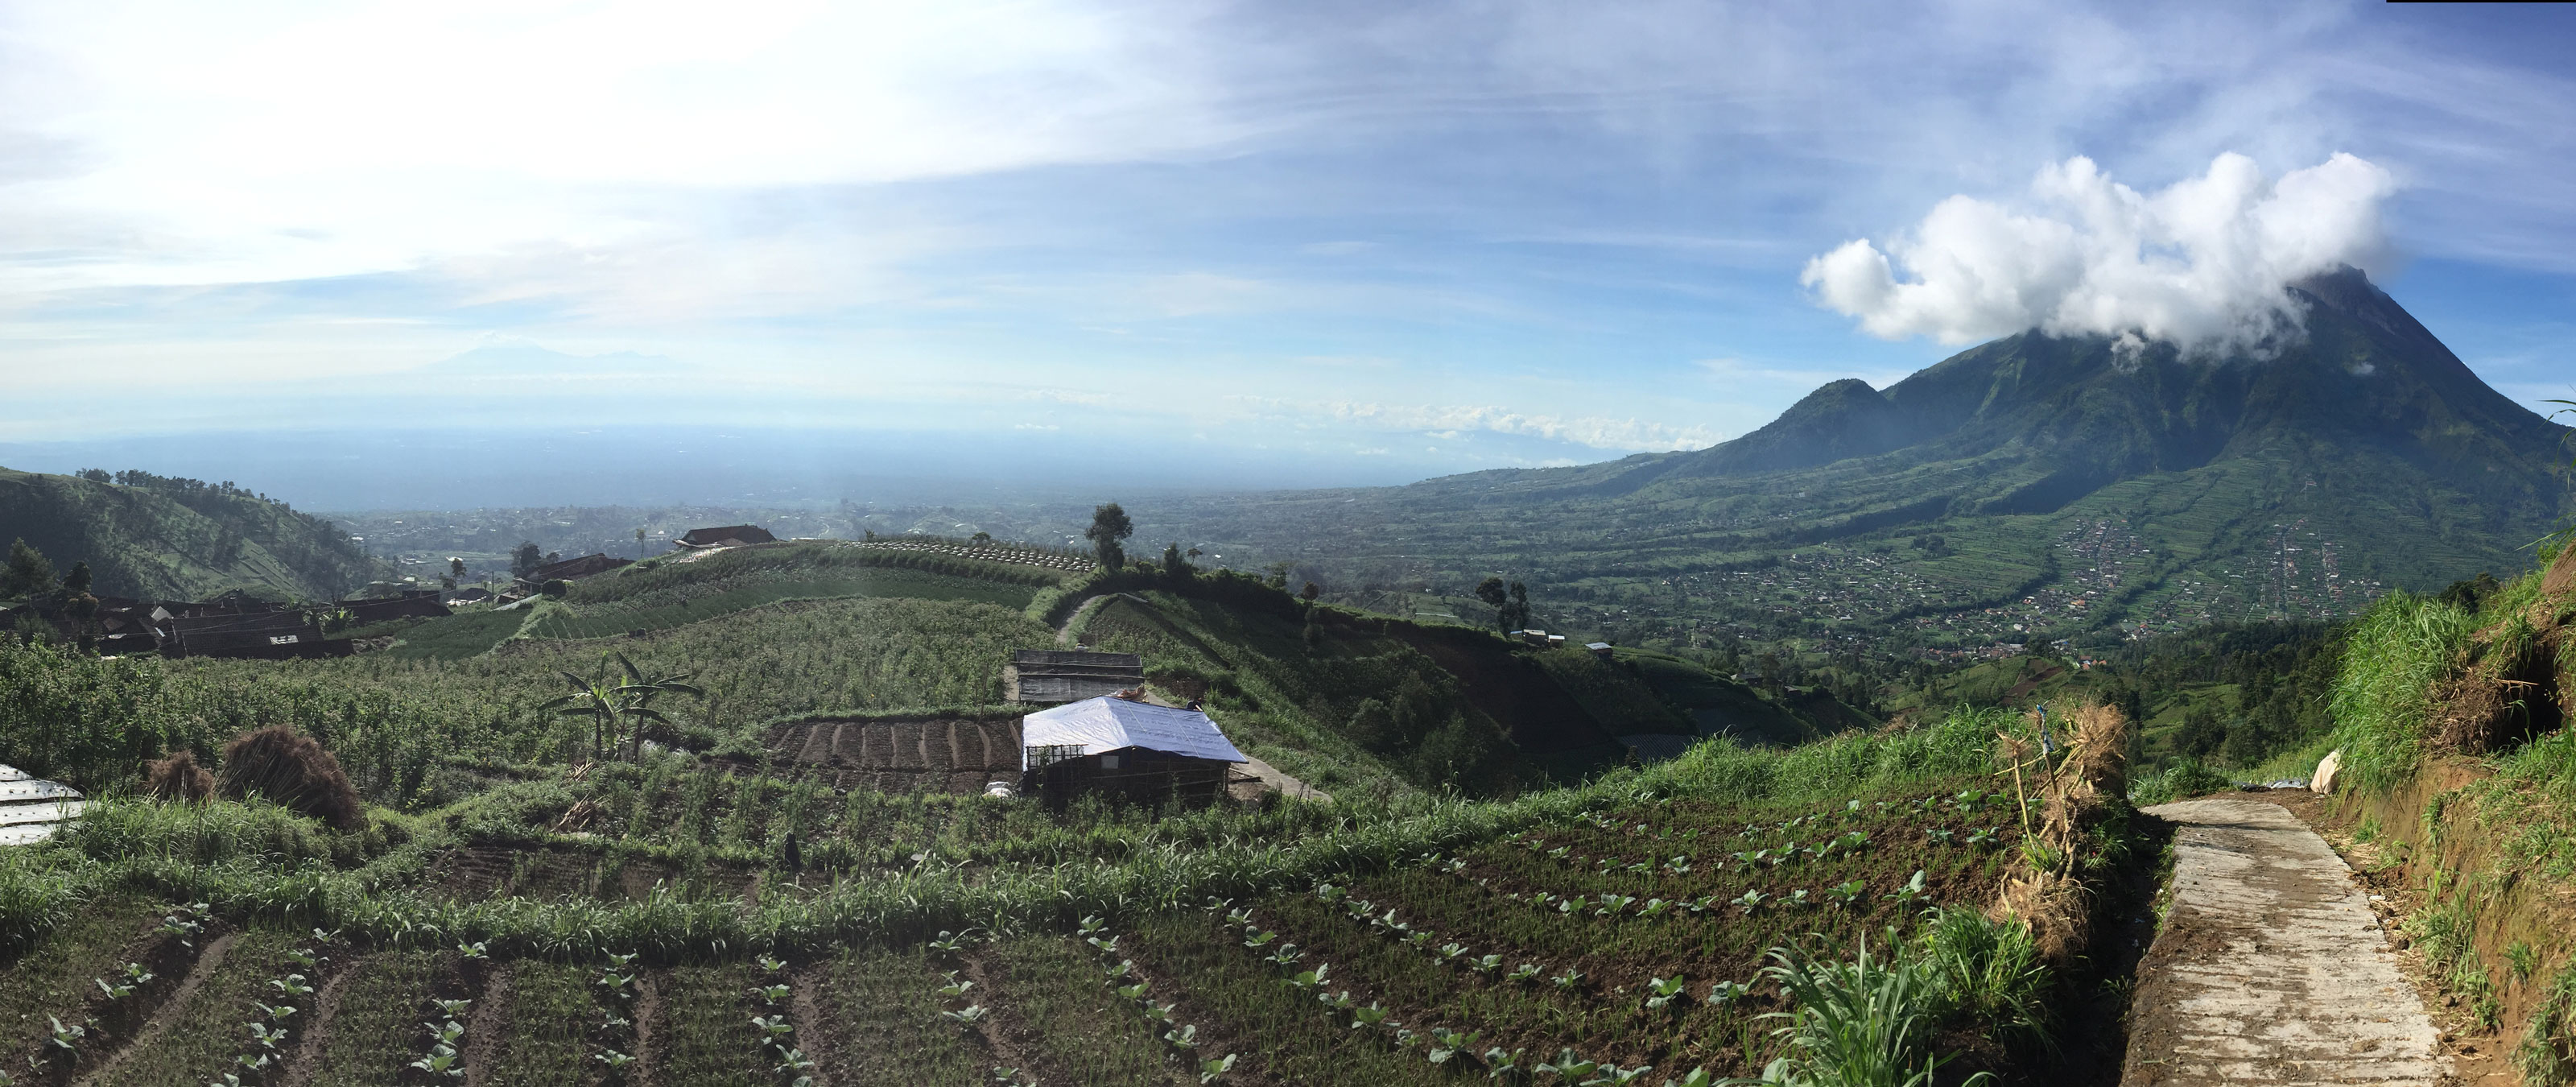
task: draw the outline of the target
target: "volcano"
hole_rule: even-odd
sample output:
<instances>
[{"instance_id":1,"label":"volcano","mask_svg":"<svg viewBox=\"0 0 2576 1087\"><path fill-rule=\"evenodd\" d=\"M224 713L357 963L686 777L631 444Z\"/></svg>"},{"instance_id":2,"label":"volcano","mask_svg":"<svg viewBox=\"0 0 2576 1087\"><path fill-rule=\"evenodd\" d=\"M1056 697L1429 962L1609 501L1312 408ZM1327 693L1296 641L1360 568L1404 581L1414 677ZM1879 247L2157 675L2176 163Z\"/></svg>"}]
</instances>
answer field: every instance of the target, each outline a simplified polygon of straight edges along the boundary
<instances>
[{"instance_id":1,"label":"volcano","mask_svg":"<svg viewBox=\"0 0 2576 1087\"><path fill-rule=\"evenodd\" d=\"M2304 334L2255 354L2218 355L2029 331L1976 346L1881 390L1854 379L1823 385L1763 428L1712 448L1566 469L1482 472L1399 487L1180 503L1154 519L1187 535L1307 563L1350 584L1441 583L1516 574L1558 607L1557 624L1617 629L1893 636L1935 644L2169 630L2207 621L2348 615L2393 588L2435 589L2456 579L2528 565L2527 546L2572 518L2569 431L2498 394L2362 272L2347 269L2293 286Z\"/></svg>"}]
</instances>

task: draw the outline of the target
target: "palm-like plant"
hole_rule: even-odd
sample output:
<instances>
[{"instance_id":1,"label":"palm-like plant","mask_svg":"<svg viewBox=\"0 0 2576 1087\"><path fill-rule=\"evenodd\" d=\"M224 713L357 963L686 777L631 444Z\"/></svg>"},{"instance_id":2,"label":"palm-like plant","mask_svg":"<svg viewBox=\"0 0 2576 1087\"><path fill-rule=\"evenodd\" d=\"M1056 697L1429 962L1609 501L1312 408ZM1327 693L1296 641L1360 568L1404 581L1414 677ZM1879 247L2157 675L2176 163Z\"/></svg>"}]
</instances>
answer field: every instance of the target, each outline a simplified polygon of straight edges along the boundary
<instances>
[{"instance_id":1,"label":"palm-like plant","mask_svg":"<svg viewBox=\"0 0 2576 1087\"><path fill-rule=\"evenodd\" d=\"M593 755L600 753L620 734L622 722L631 721L630 757L639 758L646 722L670 723L668 717L650 705L655 698L665 694L683 694L704 697L704 690L686 682L691 676L682 673L650 678L621 653L603 654L602 676L589 680L569 672L560 673L572 690L540 706L540 712L555 712L568 716L591 717L594 729ZM623 673L626 683L617 683L604 666L612 660Z\"/></svg>"}]
</instances>

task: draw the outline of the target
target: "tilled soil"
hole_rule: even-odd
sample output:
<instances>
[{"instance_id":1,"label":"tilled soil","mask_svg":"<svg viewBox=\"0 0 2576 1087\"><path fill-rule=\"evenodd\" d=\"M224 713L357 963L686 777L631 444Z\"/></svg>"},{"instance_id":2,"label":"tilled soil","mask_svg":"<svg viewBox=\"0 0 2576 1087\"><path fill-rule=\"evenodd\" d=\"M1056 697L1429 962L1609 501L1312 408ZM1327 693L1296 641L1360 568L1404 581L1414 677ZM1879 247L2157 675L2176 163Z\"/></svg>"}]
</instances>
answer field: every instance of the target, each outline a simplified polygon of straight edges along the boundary
<instances>
[{"instance_id":1,"label":"tilled soil","mask_svg":"<svg viewBox=\"0 0 2576 1087\"><path fill-rule=\"evenodd\" d=\"M2262 800L2213 798L2158 806L2147 811L2176 823L2173 909L2139 969L2124 1087L2229 1083L2296 1084L2437 1084L2449 1077L2448 1061L2436 1054L2436 1032L2349 867L2293 813Z\"/></svg>"}]
</instances>

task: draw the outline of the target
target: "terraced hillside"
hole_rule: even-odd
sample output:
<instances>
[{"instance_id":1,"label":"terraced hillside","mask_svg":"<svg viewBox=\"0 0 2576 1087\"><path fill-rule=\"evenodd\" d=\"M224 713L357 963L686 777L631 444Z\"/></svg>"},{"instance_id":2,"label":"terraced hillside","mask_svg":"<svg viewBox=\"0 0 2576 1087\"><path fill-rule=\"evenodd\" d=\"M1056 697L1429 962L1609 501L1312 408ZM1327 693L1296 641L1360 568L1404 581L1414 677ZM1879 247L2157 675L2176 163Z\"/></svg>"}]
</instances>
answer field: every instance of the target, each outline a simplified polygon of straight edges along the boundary
<instances>
[{"instance_id":1,"label":"terraced hillside","mask_svg":"<svg viewBox=\"0 0 2576 1087\"><path fill-rule=\"evenodd\" d=\"M1481 619L1493 613L1466 590L1494 573L1529 584L1542 625L1684 647L1732 644L1903 655L2072 638L2104 644L2214 621L2351 616L2395 586L2421 591L2518 563L2517 551L2570 515L2563 428L2490 390L2422 325L2354 271L2306 283L2307 335L2272 358L2185 359L2166 347L2126 356L2106 338L2057 338L2030 331L1973 348L1880 391L1848 380L1823 387L1762 430L1701 452L1645 455L1579 468L1479 472L1400 487L1175 500L1139 506L1140 531L1221 551L1298 562L1325 585L1409 597L1409 607Z\"/></svg>"},{"instance_id":2,"label":"terraced hillside","mask_svg":"<svg viewBox=\"0 0 2576 1087\"><path fill-rule=\"evenodd\" d=\"M115 801L56 844L0 862L13 893L22 946L0 961L8 1056L47 1082L408 1082L577 1083L625 1082L1022 1083L1450 1083L1465 1075L1581 1084L1617 1072L1750 1073L1787 1051L1759 1017L1799 1005L1761 972L1778 946L1849 955L1861 937L1894 930L1919 968L2019 972L2017 981L1926 1005L1926 1041L1972 1066L2032 1076L2051 1066L2023 1032L2051 1026L2039 1003L2051 983L2036 947L1966 911L1922 911L1991 901L2024 853L2013 802L1994 791L1981 740L2005 720L1977 718L1900 739L1852 739L1781 756L1711 746L1673 763L1509 802L1342 810L1305 804L1167 815L1084 806L1057 818L1031 802L835 786L815 773L775 778L677 754L508 783L419 818L379 811L355 834L318 830L275 808L219 802L198 814L145 801ZM175 848L227 858L181 869L157 862Z\"/></svg>"},{"instance_id":3,"label":"terraced hillside","mask_svg":"<svg viewBox=\"0 0 2576 1087\"><path fill-rule=\"evenodd\" d=\"M1892 1057L1916 1064L1940 1052L2029 1081L2067 1070L2032 1040L2049 993L2089 993L2064 933L1985 921L1979 909L2018 886L2093 879L2130 846L2117 805L2056 827L2004 797L1990 741L2027 726L1993 714L1779 750L1712 742L1672 760L1619 770L1614 736L1692 722L1619 664L1307 604L1249 577L1128 571L1041 589L1021 611L976 598L860 595L766 602L632 636L561 639L527 628L482 651L402 656L415 640L459 650L472 614L424 621L393 634L398 649L318 662L99 661L45 646L0 645L0 757L112 795L51 843L0 853L0 1060L37 1082L970 1084L1439 1083L1492 1076L1534 1083L1705 1081L1795 1053L1759 1016L1806 1007L1789 978L1837 978L1864 934L1913 981L1921 1030ZM1065 636L1140 653L1159 696L1202 699L1239 745L1337 797L1183 809L981 796L985 778L1016 763L1015 709L993 704L1008 651ZM156 801L127 789L136 757L180 746L220 772L235 731L288 723L333 751L368 807L340 829L256 798ZM827 563L838 552L785 550L804 566L710 558L699 582L645 570L625 594L599 583L553 605L570 614L652 596L689 603L817 576L970 578L968 573ZM540 711L575 675L624 675L609 651L649 676L689 671L704 697L670 695L642 743L603 747L590 721ZM949 592L950 580L868 582Z\"/></svg>"}]
</instances>

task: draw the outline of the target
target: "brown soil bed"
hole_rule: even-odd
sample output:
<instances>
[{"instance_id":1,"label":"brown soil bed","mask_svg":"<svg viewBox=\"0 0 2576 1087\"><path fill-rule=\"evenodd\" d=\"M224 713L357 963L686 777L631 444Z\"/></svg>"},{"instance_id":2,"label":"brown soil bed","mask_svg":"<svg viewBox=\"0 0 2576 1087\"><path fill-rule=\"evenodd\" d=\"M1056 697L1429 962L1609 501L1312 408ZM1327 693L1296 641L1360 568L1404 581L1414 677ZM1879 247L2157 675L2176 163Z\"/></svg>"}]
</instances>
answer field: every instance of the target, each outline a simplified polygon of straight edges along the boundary
<instances>
[{"instance_id":1,"label":"brown soil bed","mask_svg":"<svg viewBox=\"0 0 2576 1087\"><path fill-rule=\"evenodd\" d=\"M815 772L837 789L865 788L894 794L921 791L980 794L990 780L1019 778L1021 759L1018 724L1014 721L929 720L810 722L776 727L768 738L772 766L782 773Z\"/></svg>"}]
</instances>

